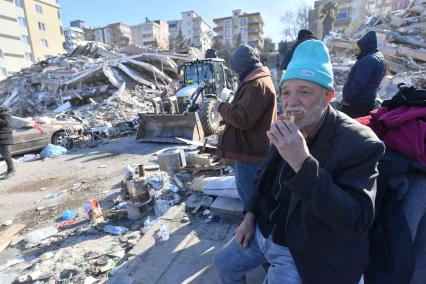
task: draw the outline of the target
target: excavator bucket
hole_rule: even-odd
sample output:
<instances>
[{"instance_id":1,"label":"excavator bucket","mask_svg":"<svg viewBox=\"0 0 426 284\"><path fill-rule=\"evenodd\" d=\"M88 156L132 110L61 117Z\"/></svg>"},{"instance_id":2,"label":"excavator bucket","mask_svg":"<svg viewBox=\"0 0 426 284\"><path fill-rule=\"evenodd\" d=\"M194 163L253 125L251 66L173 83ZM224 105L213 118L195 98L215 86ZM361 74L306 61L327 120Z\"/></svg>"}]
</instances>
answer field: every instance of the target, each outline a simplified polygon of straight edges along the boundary
<instances>
[{"instance_id":1,"label":"excavator bucket","mask_svg":"<svg viewBox=\"0 0 426 284\"><path fill-rule=\"evenodd\" d=\"M182 142L176 138L181 138L193 141L201 141L204 137L203 129L197 112L191 112L183 114L150 114L140 113L139 117L141 121L137 133L137 139L141 141L148 142L179 143Z\"/></svg>"}]
</instances>

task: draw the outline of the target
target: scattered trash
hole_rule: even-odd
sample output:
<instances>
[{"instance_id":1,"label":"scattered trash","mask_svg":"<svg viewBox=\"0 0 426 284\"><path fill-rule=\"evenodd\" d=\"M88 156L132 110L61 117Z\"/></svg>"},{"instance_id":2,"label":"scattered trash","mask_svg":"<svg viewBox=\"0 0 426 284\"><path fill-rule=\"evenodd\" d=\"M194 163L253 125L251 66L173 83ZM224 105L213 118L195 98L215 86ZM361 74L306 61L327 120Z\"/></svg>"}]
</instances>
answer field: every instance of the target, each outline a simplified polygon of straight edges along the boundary
<instances>
[{"instance_id":1,"label":"scattered trash","mask_svg":"<svg viewBox=\"0 0 426 284\"><path fill-rule=\"evenodd\" d=\"M107 168L107 166L105 165L102 165L98 166L98 168Z\"/></svg>"},{"instance_id":2,"label":"scattered trash","mask_svg":"<svg viewBox=\"0 0 426 284\"><path fill-rule=\"evenodd\" d=\"M47 252L43 254L40 256L40 259L43 261L45 261L53 257L55 255L51 252Z\"/></svg>"},{"instance_id":3,"label":"scattered trash","mask_svg":"<svg viewBox=\"0 0 426 284\"><path fill-rule=\"evenodd\" d=\"M131 166L128 165L123 168L123 175L125 180L129 180L133 179L135 175L135 171L134 170Z\"/></svg>"},{"instance_id":4,"label":"scattered trash","mask_svg":"<svg viewBox=\"0 0 426 284\"><path fill-rule=\"evenodd\" d=\"M105 265L100 268L100 272L106 272L112 270L117 265L116 261L115 261L111 259L109 259L106 265Z\"/></svg>"},{"instance_id":5,"label":"scattered trash","mask_svg":"<svg viewBox=\"0 0 426 284\"><path fill-rule=\"evenodd\" d=\"M170 189L173 193L177 193L181 190L180 189L178 186L172 185L171 185Z\"/></svg>"},{"instance_id":6,"label":"scattered trash","mask_svg":"<svg viewBox=\"0 0 426 284\"><path fill-rule=\"evenodd\" d=\"M203 216L208 216L212 214L212 213L213 212L208 209L207 209L203 211Z\"/></svg>"},{"instance_id":7,"label":"scattered trash","mask_svg":"<svg viewBox=\"0 0 426 284\"><path fill-rule=\"evenodd\" d=\"M86 277L83 284L93 284L97 282L99 280L97 279L92 276L87 276L89 277Z\"/></svg>"},{"instance_id":8,"label":"scattered trash","mask_svg":"<svg viewBox=\"0 0 426 284\"><path fill-rule=\"evenodd\" d=\"M63 194L62 192L57 192L59 193L54 193L47 195L45 199L52 199L57 197ZM39 207L38 209L37 207L38 211L40 211L42 209L44 209L44 207ZM40 208L41 208L40 210L39 208Z\"/></svg>"},{"instance_id":9,"label":"scattered trash","mask_svg":"<svg viewBox=\"0 0 426 284\"><path fill-rule=\"evenodd\" d=\"M154 224L157 222L157 219L153 220L148 216L145 220L144 223L144 225L141 231L142 231L143 235L144 233L145 235L152 226Z\"/></svg>"},{"instance_id":10,"label":"scattered trash","mask_svg":"<svg viewBox=\"0 0 426 284\"><path fill-rule=\"evenodd\" d=\"M163 188L163 184L160 176L152 176L146 179L146 183L150 184L153 189L158 190Z\"/></svg>"},{"instance_id":11,"label":"scattered trash","mask_svg":"<svg viewBox=\"0 0 426 284\"><path fill-rule=\"evenodd\" d=\"M84 207L84 211L85 211L89 219L94 220L98 219L102 217L102 213L101 208L97 200L95 199L91 199Z\"/></svg>"},{"instance_id":12,"label":"scattered trash","mask_svg":"<svg viewBox=\"0 0 426 284\"><path fill-rule=\"evenodd\" d=\"M118 204L113 207L112 209L116 210L125 209L126 209L127 205L128 207L128 202L122 202Z\"/></svg>"},{"instance_id":13,"label":"scattered trash","mask_svg":"<svg viewBox=\"0 0 426 284\"><path fill-rule=\"evenodd\" d=\"M118 226L106 225L104 228L104 232L106 232L115 235L121 235L129 231L128 230L128 229L124 227Z\"/></svg>"},{"instance_id":14,"label":"scattered trash","mask_svg":"<svg viewBox=\"0 0 426 284\"><path fill-rule=\"evenodd\" d=\"M170 202L166 200L163 200L159 199L161 200L156 200L154 207L155 214L158 216L162 216L169 208L170 206Z\"/></svg>"},{"instance_id":15,"label":"scattered trash","mask_svg":"<svg viewBox=\"0 0 426 284\"><path fill-rule=\"evenodd\" d=\"M16 159L15 161L18 163L34 161L38 159L37 155L33 154L27 154L23 156Z\"/></svg>"},{"instance_id":16,"label":"scattered trash","mask_svg":"<svg viewBox=\"0 0 426 284\"><path fill-rule=\"evenodd\" d=\"M47 158L52 158L67 154L68 152L68 150L67 149L63 147L58 145L48 144L40 153L40 158L43 160Z\"/></svg>"},{"instance_id":17,"label":"scattered trash","mask_svg":"<svg viewBox=\"0 0 426 284\"><path fill-rule=\"evenodd\" d=\"M142 215L140 211L140 210L139 206L134 206L130 204L130 205L127 206L127 215L130 220L136 220L141 219Z\"/></svg>"},{"instance_id":18,"label":"scattered trash","mask_svg":"<svg viewBox=\"0 0 426 284\"><path fill-rule=\"evenodd\" d=\"M50 227L42 228L31 232L26 235L25 240L29 246L34 246L41 242L42 241L58 233L58 229L56 227L52 226Z\"/></svg>"},{"instance_id":19,"label":"scattered trash","mask_svg":"<svg viewBox=\"0 0 426 284\"><path fill-rule=\"evenodd\" d=\"M70 210L66 210L63 212L62 219L63 221L67 221L72 219L76 217L78 213L74 211Z\"/></svg>"},{"instance_id":20,"label":"scattered trash","mask_svg":"<svg viewBox=\"0 0 426 284\"><path fill-rule=\"evenodd\" d=\"M169 238L169 232L167 227L164 223L162 226L161 224L159 235L161 237L162 241L167 241Z\"/></svg>"},{"instance_id":21,"label":"scattered trash","mask_svg":"<svg viewBox=\"0 0 426 284\"><path fill-rule=\"evenodd\" d=\"M63 229L72 224L77 222L77 218L75 217L67 221L63 222L57 226L59 227L57 228Z\"/></svg>"}]
</instances>

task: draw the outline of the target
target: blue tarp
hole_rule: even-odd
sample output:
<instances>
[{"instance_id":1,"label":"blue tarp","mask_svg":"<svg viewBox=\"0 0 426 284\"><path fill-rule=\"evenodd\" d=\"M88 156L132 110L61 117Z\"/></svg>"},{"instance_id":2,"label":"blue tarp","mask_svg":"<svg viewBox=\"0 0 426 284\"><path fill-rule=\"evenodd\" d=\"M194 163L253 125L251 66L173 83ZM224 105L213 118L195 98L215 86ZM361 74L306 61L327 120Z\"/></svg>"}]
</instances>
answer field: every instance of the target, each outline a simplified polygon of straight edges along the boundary
<instances>
[{"instance_id":1,"label":"blue tarp","mask_svg":"<svg viewBox=\"0 0 426 284\"><path fill-rule=\"evenodd\" d=\"M69 151L65 148L64 147L51 144L49 144L41 151L40 156L41 159L44 159L48 157L56 157L67 154L68 152Z\"/></svg>"}]
</instances>

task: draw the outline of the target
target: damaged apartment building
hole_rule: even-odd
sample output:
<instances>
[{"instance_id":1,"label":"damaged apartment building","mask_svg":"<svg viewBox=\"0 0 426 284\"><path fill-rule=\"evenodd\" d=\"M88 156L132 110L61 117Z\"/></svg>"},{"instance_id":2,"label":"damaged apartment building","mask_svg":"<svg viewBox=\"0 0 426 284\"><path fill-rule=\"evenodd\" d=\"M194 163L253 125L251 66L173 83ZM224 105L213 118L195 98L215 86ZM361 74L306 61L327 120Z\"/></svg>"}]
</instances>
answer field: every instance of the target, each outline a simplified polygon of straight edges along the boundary
<instances>
[{"instance_id":1,"label":"damaged apartment building","mask_svg":"<svg viewBox=\"0 0 426 284\"><path fill-rule=\"evenodd\" d=\"M24 67L28 67L35 62L64 53L65 51L63 47L64 38L58 1L52 0L9 0L7 1L0 1L0 80L4 79L8 76L13 75Z\"/></svg>"}]
</instances>

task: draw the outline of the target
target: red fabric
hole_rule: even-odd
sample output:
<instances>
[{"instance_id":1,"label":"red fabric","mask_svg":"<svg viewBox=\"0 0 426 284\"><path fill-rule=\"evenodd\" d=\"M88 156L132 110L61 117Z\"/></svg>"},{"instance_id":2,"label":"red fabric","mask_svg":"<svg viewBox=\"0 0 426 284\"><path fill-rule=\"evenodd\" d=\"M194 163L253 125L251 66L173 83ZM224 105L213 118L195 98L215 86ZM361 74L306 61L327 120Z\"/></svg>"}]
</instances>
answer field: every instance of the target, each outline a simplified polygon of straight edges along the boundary
<instances>
[{"instance_id":1,"label":"red fabric","mask_svg":"<svg viewBox=\"0 0 426 284\"><path fill-rule=\"evenodd\" d=\"M401 154L405 156L418 161L426 166L426 107L406 106L402 106L390 111L385 108L376 109L370 112L370 116L364 117L357 119L359 122L372 128L379 138L383 140L386 146L393 150L397 151Z\"/></svg>"},{"instance_id":2,"label":"red fabric","mask_svg":"<svg viewBox=\"0 0 426 284\"><path fill-rule=\"evenodd\" d=\"M33 127L37 129L41 134L45 134L46 133L45 131L39 122L34 122Z\"/></svg>"}]
</instances>

